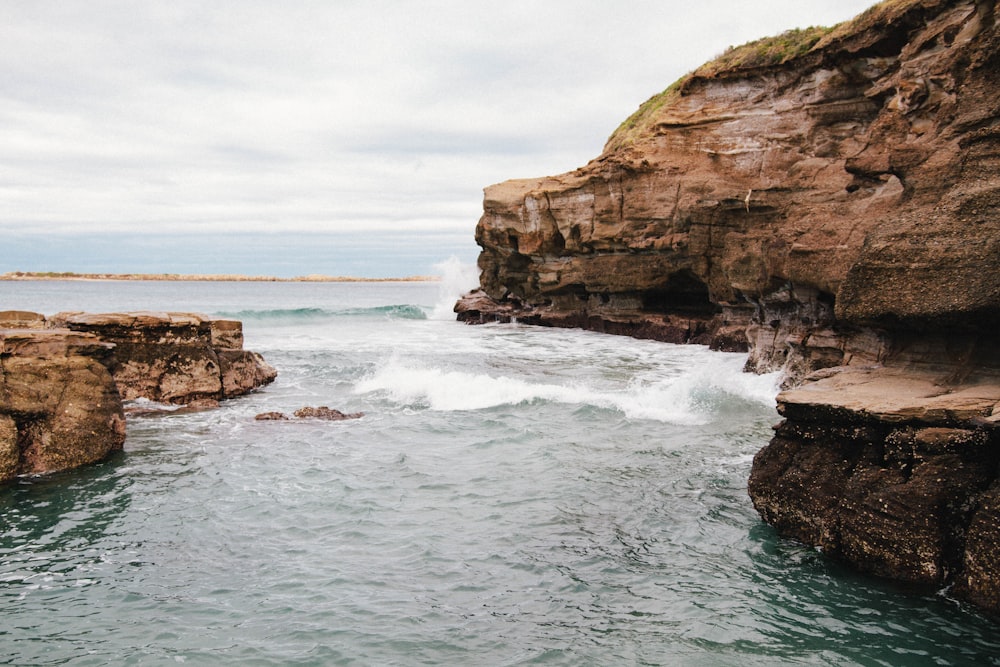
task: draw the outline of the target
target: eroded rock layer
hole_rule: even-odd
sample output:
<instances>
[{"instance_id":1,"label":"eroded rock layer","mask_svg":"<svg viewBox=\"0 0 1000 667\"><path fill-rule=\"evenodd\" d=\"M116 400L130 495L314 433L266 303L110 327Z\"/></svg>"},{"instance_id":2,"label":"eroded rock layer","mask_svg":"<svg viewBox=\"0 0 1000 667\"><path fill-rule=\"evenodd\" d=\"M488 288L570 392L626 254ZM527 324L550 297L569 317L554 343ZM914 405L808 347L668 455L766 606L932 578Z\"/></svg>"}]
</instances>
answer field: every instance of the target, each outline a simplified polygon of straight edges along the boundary
<instances>
[{"instance_id":1,"label":"eroded rock layer","mask_svg":"<svg viewBox=\"0 0 1000 667\"><path fill-rule=\"evenodd\" d=\"M95 462L122 448L125 437L125 422L121 400L107 366L113 347L94 336L65 330L0 329L0 482L8 481L19 475L59 471Z\"/></svg>"},{"instance_id":2,"label":"eroded rock layer","mask_svg":"<svg viewBox=\"0 0 1000 667\"><path fill-rule=\"evenodd\" d=\"M50 318L50 325L93 334L103 341L115 344L110 367L123 400L143 398L165 403L178 404L215 401L247 393L274 380L277 373L259 354L243 349L242 322L192 313L134 312L101 314L81 313L60 313Z\"/></svg>"},{"instance_id":3,"label":"eroded rock layer","mask_svg":"<svg viewBox=\"0 0 1000 667\"><path fill-rule=\"evenodd\" d=\"M560 176L510 181L487 187L477 233L481 287L455 305L460 319L471 323L499 320L565 326L748 351L747 371L783 371L786 390L777 401L785 419L755 462L748 491L762 516L784 534L812 543L868 572L913 582L954 585L956 594L1000 612L1000 436L1000 353L1000 43L995 0L890 0L829 31L811 29L744 46L701 68L643 104L610 138L602 155L584 167Z\"/></svg>"},{"instance_id":4,"label":"eroded rock layer","mask_svg":"<svg viewBox=\"0 0 1000 667\"><path fill-rule=\"evenodd\" d=\"M510 318L542 324L579 326L750 349L750 369L762 371L785 368L793 380L816 368L882 362L896 333L930 329L992 335L1000 321L1000 225L996 222L1000 192L1000 53L993 2L895 1L884 4L829 33L805 53L780 64L698 70L646 104L609 139L604 154L583 168L561 176L510 181L487 188L476 236L480 247L481 291L458 303L459 318L471 322Z\"/></svg>"},{"instance_id":5,"label":"eroded rock layer","mask_svg":"<svg viewBox=\"0 0 1000 667\"><path fill-rule=\"evenodd\" d=\"M125 437L125 420L122 401L138 398L177 404L216 405L218 400L244 394L274 380L277 372L256 353L244 350L241 322L195 314L141 312L104 314L64 313L51 317L24 311L0 311L0 483L20 475L54 472L95 462L122 448Z\"/></svg>"}]
</instances>

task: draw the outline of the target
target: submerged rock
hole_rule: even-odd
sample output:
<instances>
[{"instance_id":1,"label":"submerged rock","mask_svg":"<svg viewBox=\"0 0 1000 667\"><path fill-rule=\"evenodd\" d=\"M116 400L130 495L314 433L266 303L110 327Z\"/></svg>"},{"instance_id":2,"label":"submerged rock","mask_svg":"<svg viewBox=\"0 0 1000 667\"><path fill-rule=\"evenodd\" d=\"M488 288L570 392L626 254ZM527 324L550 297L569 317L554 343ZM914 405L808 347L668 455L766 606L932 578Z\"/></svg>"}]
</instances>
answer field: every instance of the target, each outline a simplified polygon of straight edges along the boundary
<instances>
[{"instance_id":1,"label":"submerged rock","mask_svg":"<svg viewBox=\"0 0 1000 667\"><path fill-rule=\"evenodd\" d=\"M364 412L352 413L344 413L338 410L330 408L326 406L312 407L307 406L296 410L293 414L295 418L304 419L315 419L333 421L340 421L360 418L364 416ZM276 411L271 411L256 415L254 419L262 421L269 420L283 421L292 419L284 413Z\"/></svg>"}]
</instances>

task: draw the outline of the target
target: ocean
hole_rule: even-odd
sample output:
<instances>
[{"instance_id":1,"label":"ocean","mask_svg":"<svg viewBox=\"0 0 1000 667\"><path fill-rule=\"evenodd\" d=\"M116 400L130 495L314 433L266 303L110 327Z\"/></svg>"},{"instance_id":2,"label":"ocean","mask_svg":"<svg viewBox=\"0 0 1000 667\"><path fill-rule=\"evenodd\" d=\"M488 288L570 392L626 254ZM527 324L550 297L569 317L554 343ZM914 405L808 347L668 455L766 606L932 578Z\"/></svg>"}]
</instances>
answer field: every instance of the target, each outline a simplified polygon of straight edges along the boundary
<instances>
[{"instance_id":1,"label":"ocean","mask_svg":"<svg viewBox=\"0 0 1000 667\"><path fill-rule=\"evenodd\" d=\"M0 310L63 311L176 310L223 315L243 320L247 348L260 352L280 372L276 383L213 410L130 416L125 451L100 464L51 476L24 478L0 490L0 664L26 665L813 665L1000 665L1000 642L995 623L937 590L915 589L860 575L802 544L780 538L758 518L745 492L752 456L771 438L777 377L742 374L745 356L587 332L508 325L463 326L450 313L459 284L424 283L0 282ZM255 421L257 413L323 405L366 416L349 422Z\"/></svg>"}]
</instances>

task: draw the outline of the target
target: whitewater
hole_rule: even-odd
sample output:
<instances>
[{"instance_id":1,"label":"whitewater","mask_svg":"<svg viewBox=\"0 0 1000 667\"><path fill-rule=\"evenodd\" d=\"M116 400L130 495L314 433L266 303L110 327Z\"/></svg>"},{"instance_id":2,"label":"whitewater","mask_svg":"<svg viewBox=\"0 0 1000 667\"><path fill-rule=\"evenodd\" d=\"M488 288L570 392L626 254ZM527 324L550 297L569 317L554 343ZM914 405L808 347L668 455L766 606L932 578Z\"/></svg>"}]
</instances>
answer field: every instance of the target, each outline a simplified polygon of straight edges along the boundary
<instances>
[{"instance_id":1,"label":"whitewater","mask_svg":"<svg viewBox=\"0 0 1000 667\"><path fill-rule=\"evenodd\" d=\"M469 326L456 322L450 308L469 275L436 283L332 283L0 282L0 310L64 311L173 310L223 315L243 320L247 348L260 352L280 373L275 384L209 411L168 410L129 418L126 451L101 464L47 477L25 478L0 490L0 663L23 665L185 664L200 665L1000 665L995 624L938 590L915 590L853 573L810 548L780 538L758 518L745 492L752 457L771 437L778 377L742 373L745 356L587 332L501 324ZM323 405L365 415L358 420L263 422L255 414Z\"/></svg>"}]
</instances>

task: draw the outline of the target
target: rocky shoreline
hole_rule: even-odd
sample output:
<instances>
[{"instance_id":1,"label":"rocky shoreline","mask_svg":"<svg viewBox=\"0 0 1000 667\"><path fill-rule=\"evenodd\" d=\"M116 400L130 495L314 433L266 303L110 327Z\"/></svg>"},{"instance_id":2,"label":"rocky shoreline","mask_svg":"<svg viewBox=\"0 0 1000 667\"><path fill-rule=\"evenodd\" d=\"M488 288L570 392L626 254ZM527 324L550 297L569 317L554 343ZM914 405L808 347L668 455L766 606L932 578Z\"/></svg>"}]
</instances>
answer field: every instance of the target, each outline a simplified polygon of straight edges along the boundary
<instances>
[{"instance_id":1,"label":"rocky shoreline","mask_svg":"<svg viewBox=\"0 0 1000 667\"><path fill-rule=\"evenodd\" d=\"M1000 612L1000 357L1000 41L994 1L890 0L831 30L799 31L744 46L695 71L645 103L609 140L602 155L580 169L558 176L510 181L488 187L475 237L480 247L481 287L455 305L459 319L471 323L512 320L547 326L566 326L748 352L747 371L782 371L785 390L777 398L782 420L771 443L756 456L747 489L762 518L784 535L804 541L869 573L907 582L950 587L955 595L994 613Z\"/></svg>"},{"instance_id":2,"label":"rocky shoreline","mask_svg":"<svg viewBox=\"0 0 1000 667\"><path fill-rule=\"evenodd\" d=\"M243 349L242 324L238 321L190 313L145 312L96 314L62 313L49 317L34 312L0 311L0 484L20 475L50 473L96 462L121 449L125 440L125 412L122 401L144 398L157 402L206 408L218 406L218 401L245 394L273 381L277 373L259 354Z\"/></svg>"}]
</instances>

